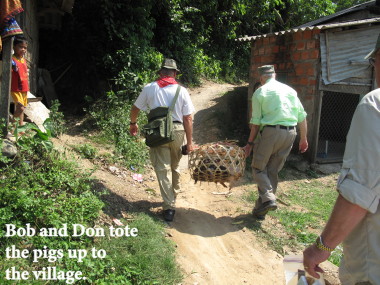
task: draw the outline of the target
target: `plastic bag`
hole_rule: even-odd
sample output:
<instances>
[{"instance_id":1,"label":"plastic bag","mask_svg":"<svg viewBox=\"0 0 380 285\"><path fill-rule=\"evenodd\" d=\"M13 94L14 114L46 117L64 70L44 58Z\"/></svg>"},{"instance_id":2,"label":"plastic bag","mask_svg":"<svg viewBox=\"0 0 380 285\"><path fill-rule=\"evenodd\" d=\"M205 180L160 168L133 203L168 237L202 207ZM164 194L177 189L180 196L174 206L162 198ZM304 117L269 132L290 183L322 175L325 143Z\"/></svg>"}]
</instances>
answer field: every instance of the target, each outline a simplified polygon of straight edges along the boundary
<instances>
[{"instance_id":1,"label":"plastic bag","mask_svg":"<svg viewBox=\"0 0 380 285\"><path fill-rule=\"evenodd\" d=\"M286 285L325 285L324 277L322 273L317 273L320 275L320 279L316 279L308 274L305 270L303 264L303 255L286 255L283 261L285 273Z\"/></svg>"}]
</instances>

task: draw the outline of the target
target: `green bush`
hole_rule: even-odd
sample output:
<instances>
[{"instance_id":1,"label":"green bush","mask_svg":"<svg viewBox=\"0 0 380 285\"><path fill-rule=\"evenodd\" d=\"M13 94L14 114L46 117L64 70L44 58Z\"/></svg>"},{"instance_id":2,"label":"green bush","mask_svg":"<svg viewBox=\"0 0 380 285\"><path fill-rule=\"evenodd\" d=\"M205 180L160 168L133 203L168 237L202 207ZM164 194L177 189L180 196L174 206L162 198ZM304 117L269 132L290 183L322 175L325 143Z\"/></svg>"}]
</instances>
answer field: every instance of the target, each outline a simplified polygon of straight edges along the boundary
<instances>
[{"instance_id":1,"label":"green bush","mask_svg":"<svg viewBox=\"0 0 380 285\"><path fill-rule=\"evenodd\" d=\"M93 159L97 157L97 149L93 146L89 144L81 144L83 145L72 146L74 150L80 154L82 158Z\"/></svg>"},{"instance_id":2,"label":"green bush","mask_svg":"<svg viewBox=\"0 0 380 285\"><path fill-rule=\"evenodd\" d=\"M20 226L30 223L34 227L52 227L57 226L63 223L91 223L96 219L103 204L92 190L89 174L83 173L78 173L78 168L71 162L61 160L57 154L51 153L45 155L38 160L34 157L26 156L20 161L0 170L0 176L5 178L0 180L0 238L1 244L18 241L18 238L4 238L4 232L5 224L10 223ZM46 239L39 237L33 237L27 242L35 245L46 242L52 243L53 239Z\"/></svg>"},{"instance_id":3,"label":"green bush","mask_svg":"<svg viewBox=\"0 0 380 285\"><path fill-rule=\"evenodd\" d=\"M95 120L97 125L105 135L109 137L114 143L116 154L126 166L135 168L136 169L143 169L148 160L148 150L144 142L139 136L133 137L129 135L129 125L130 121L129 116L131 108L133 103L127 99L121 94L116 94L113 92L108 92L106 99L96 102L90 109L89 113ZM141 112L138 121L140 127L145 124L147 120L144 112Z\"/></svg>"},{"instance_id":4,"label":"green bush","mask_svg":"<svg viewBox=\"0 0 380 285\"><path fill-rule=\"evenodd\" d=\"M67 127L65 126L65 122L63 113L59 111L60 106L60 102L57 100L53 100L50 110L49 116L51 120L51 124L52 134L53 137L57 137L61 135L65 132L67 131Z\"/></svg>"},{"instance_id":5,"label":"green bush","mask_svg":"<svg viewBox=\"0 0 380 285\"><path fill-rule=\"evenodd\" d=\"M158 75L156 73L160 66L163 60L163 55L151 47L144 48L138 45L134 45L131 47L115 51L115 54L108 54L104 56L104 64L112 73L116 74L112 80L112 90L119 95L128 100L134 100L138 95L145 84L156 79Z\"/></svg>"},{"instance_id":6,"label":"green bush","mask_svg":"<svg viewBox=\"0 0 380 285\"><path fill-rule=\"evenodd\" d=\"M76 281L75 284L176 284L181 281L181 275L175 261L173 244L165 238L163 226L146 215L140 214L129 224L130 228L138 228L138 237L106 237L72 236L73 224L80 224L86 227L94 227L104 204L100 198L102 193L96 192L89 173L81 171L76 163L67 161L65 157L53 149L41 148L42 142L48 141L51 134L48 128L46 133L34 130L35 126L28 126L28 132L17 141L19 152L16 158L11 161L3 161L9 163L0 169L0 279L3 284L23 284L24 281L5 280L5 271L13 266L19 271L25 271L29 272L49 267L55 267L57 271L80 271L86 279ZM43 228L62 228L65 223L67 226L67 236L42 236L38 234L30 236L5 237L6 224L13 224L17 228L21 227L25 228L28 223L37 233ZM13 245L20 250L28 250L30 255L26 258L17 258L9 259L5 257L6 248ZM48 257L41 257L37 262L33 262L31 253L34 249L43 250L61 250L64 256L58 257L53 253L48 253ZM68 249L73 250L86 250L88 255L81 263L75 258L69 258ZM44 284L51 282L59 284L72 284L65 281L36 281L31 274L27 284ZM94 248L98 250L103 249L108 253L104 258L93 258L90 254ZM31 131L36 132L33 137ZM104 228L106 234L108 229Z\"/></svg>"}]
</instances>

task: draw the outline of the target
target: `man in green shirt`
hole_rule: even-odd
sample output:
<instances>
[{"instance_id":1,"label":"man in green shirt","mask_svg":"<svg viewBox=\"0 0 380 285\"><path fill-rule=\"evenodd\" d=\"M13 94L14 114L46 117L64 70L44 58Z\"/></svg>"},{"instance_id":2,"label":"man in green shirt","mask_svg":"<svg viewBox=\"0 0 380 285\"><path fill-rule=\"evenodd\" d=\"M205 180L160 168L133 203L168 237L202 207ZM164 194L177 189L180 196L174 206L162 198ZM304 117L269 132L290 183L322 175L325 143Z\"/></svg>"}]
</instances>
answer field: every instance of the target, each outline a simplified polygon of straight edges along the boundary
<instances>
[{"instance_id":1,"label":"man in green shirt","mask_svg":"<svg viewBox=\"0 0 380 285\"><path fill-rule=\"evenodd\" d=\"M258 219L263 220L268 211L277 210L276 197L275 195L278 182L278 173L282 168L291 150L297 134L296 129L297 124L300 129L300 136L299 149L302 154L308 149L306 114L295 90L275 79L276 75L273 65L266 65L258 68L260 79L262 86L253 93L252 100L252 114L250 122L251 126L250 134L247 145L244 147L246 157L248 157L253 149L252 169L254 178L258 185L259 197L253 210L253 215ZM255 140L260 131L261 136Z\"/></svg>"}]
</instances>

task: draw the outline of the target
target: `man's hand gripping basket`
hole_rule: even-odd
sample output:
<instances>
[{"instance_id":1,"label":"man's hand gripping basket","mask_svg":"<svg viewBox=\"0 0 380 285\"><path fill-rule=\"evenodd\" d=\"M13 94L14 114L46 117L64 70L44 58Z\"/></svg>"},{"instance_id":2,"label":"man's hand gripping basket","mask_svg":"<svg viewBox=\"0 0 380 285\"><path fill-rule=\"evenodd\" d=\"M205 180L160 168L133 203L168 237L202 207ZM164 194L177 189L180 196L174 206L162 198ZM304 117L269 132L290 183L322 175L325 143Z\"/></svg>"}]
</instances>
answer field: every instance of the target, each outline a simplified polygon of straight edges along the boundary
<instances>
[{"instance_id":1,"label":"man's hand gripping basket","mask_svg":"<svg viewBox=\"0 0 380 285\"><path fill-rule=\"evenodd\" d=\"M239 179L244 174L245 166L245 154L243 149L238 146L235 141L222 141L203 145L189 154L189 167L191 176L195 183L198 181L203 181L219 183L226 187L225 182L229 182L230 183Z\"/></svg>"}]
</instances>

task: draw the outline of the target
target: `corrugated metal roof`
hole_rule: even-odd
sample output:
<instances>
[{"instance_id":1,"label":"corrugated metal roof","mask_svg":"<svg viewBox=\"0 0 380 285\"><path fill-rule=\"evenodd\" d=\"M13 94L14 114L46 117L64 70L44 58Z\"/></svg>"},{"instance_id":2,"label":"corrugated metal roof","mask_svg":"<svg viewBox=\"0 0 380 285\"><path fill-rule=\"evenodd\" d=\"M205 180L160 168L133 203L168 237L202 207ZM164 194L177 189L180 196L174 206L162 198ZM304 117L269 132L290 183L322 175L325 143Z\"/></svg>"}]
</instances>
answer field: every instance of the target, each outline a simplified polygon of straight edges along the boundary
<instances>
[{"instance_id":1,"label":"corrugated metal roof","mask_svg":"<svg viewBox=\"0 0 380 285\"><path fill-rule=\"evenodd\" d=\"M299 32L299 31L312 30L319 30L330 29L340 27L345 27L359 25L366 25L364 24L370 25L374 23L380 23L380 17L376 17L378 18L373 18L362 20L352 21L337 23L329 24L314 26L302 27L290 29L289 30L272 33L260 35L252 36L247 36L240 38L237 39L237 41L253 41L257 39L275 35L280 35Z\"/></svg>"}]
</instances>

